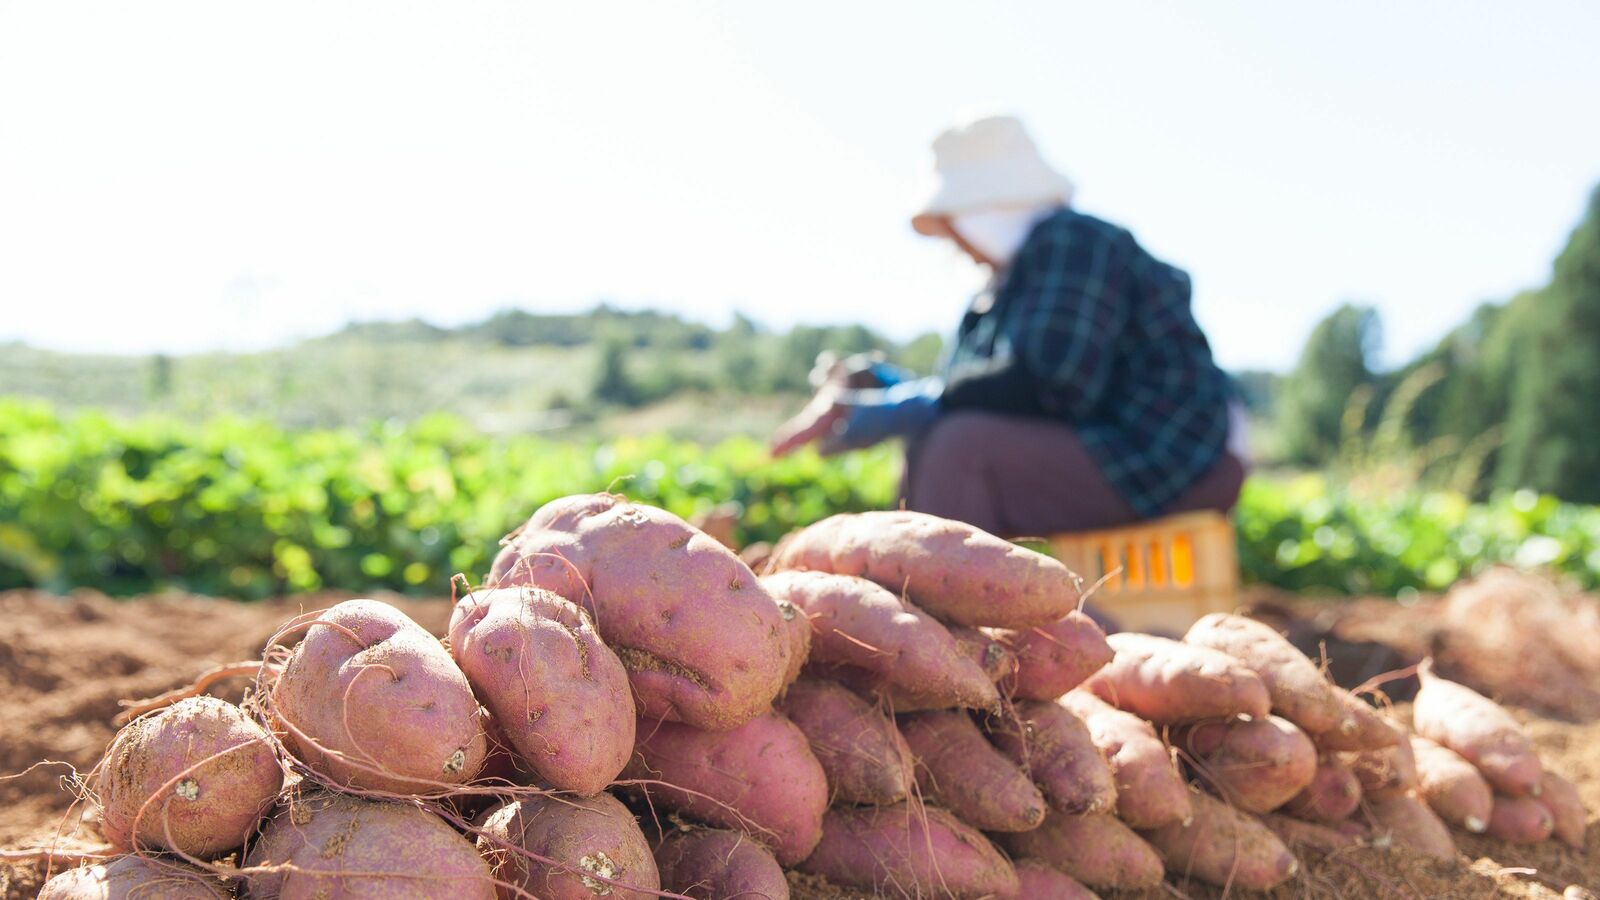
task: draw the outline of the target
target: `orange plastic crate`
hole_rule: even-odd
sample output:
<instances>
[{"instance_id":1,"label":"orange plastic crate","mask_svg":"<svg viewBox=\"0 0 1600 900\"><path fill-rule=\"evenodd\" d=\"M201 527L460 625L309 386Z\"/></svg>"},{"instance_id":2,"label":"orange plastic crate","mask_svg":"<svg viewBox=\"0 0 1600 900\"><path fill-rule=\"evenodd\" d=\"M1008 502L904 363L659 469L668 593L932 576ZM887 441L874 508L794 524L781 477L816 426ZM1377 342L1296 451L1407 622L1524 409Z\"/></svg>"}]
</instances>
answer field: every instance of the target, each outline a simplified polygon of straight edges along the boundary
<instances>
[{"instance_id":1,"label":"orange plastic crate","mask_svg":"<svg viewBox=\"0 0 1600 900\"><path fill-rule=\"evenodd\" d=\"M1195 621L1210 612L1231 612L1238 606L1239 574L1234 531L1229 519L1210 511L1185 513L1114 529L1056 534L1048 539L1054 556L1085 580L1085 588L1111 573L1090 600L1126 629L1180 635Z\"/></svg>"}]
</instances>

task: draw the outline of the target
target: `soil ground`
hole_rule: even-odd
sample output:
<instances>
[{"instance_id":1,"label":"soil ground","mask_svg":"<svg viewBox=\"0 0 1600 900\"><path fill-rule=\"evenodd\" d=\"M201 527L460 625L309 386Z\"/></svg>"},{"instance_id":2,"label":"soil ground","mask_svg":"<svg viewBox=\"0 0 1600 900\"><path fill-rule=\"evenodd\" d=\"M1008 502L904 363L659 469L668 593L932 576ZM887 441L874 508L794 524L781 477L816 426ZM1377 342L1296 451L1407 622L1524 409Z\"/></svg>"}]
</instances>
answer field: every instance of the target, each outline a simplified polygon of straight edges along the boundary
<instances>
[{"instance_id":1,"label":"soil ground","mask_svg":"<svg viewBox=\"0 0 1600 900\"><path fill-rule=\"evenodd\" d=\"M90 770L110 740L119 699L148 697L185 683L211 665L255 658L267 638L292 614L337 603L344 595L330 594L251 604L180 595L114 600L86 591L62 598L28 590L0 594L0 774L0 815L0 849L49 843L56 834L88 844L97 839L73 807L70 773ZM1303 852L1304 873L1272 895L1287 898L1399 898L1560 897L1570 885L1600 891L1600 832L1592 814L1588 848L1581 854L1552 843L1521 847L1458 833L1459 858L1451 863L1423 860L1396 849L1354 848L1329 856ZM1569 721L1519 709L1548 766L1576 782L1587 808L1600 812L1600 721ZM1316 606L1318 619L1346 618L1363 624L1362 636L1394 646L1399 659L1410 658L1432 612L1425 604L1403 610L1384 601ZM33 897L40 882L37 867L0 863L0 899ZM437 633L448 619L448 602L384 597ZM796 876L796 900L864 896ZM1223 892L1203 885L1179 882L1149 894L1124 896L1213 898ZM1329 651L1337 674L1340 664L1358 670L1372 655L1369 647L1342 660L1336 646ZM217 693L235 700L245 684L240 680L220 685ZM1335 638L1326 628L1307 639L1326 642ZM45 759L55 763L29 769Z\"/></svg>"}]
</instances>

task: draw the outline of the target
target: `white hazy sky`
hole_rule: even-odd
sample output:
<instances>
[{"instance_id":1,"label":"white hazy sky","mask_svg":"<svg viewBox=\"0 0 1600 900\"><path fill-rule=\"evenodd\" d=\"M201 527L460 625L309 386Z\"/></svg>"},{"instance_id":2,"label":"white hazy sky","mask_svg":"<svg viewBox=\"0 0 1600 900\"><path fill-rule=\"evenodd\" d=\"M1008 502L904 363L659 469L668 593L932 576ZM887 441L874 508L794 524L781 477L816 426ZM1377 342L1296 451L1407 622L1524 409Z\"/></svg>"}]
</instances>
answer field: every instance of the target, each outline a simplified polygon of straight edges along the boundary
<instances>
[{"instance_id":1,"label":"white hazy sky","mask_svg":"<svg viewBox=\"0 0 1600 900\"><path fill-rule=\"evenodd\" d=\"M955 325L973 276L945 247L915 237L905 223L930 164L929 139L952 119L991 110L1022 114L1048 156L1078 183L1080 207L1130 226L1147 246L1193 273L1196 310L1225 366L1287 368L1314 322L1345 298L1379 306L1391 363L1430 343L1477 304L1541 282L1600 172L1600 3L1573 2L1101 3L852 2L736 3L97 2L0 0L0 336L68 349L140 352L257 347L330 330L353 318L424 317L443 324L471 320L503 307L571 311L603 299L723 322L736 308L768 323L863 321L899 336Z\"/></svg>"}]
</instances>

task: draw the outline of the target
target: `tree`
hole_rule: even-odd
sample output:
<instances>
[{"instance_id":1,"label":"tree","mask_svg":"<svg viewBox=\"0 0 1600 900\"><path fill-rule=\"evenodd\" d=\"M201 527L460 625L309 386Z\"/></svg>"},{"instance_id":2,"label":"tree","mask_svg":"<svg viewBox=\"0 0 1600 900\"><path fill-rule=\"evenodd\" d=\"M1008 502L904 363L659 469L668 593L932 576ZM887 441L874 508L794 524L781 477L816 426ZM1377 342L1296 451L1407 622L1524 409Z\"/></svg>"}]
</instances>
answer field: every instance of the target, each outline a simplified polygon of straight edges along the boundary
<instances>
[{"instance_id":1,"label":"tree","mask_svg":"<svg viewBox=\"0 0 1600 900\"><path fill-rule=\"evenodd\" d=\"M638 392L629 375L626 363L629 350L629 342L615 334L606 336L600 346L596 373L590 395L596 402L627 406L637 404Z\"/></svg>"},{"instance_id":2,"label":"tree","mask_svg":"<svg viewBox=\"0 0 1600 900\"><path fill-rule=\"evenodd\" d=\"M1380 322L1373 308L1344 304L1317 325L1308 340L1296 368L1282 383L1278 420L1285 457L1289 461L1316 465L1331 460L1338 450L1342 422L1353 395L1363 388L1370 389L1375 379L1369 363L1380 338Z\"/></svg>"}]
</instances>

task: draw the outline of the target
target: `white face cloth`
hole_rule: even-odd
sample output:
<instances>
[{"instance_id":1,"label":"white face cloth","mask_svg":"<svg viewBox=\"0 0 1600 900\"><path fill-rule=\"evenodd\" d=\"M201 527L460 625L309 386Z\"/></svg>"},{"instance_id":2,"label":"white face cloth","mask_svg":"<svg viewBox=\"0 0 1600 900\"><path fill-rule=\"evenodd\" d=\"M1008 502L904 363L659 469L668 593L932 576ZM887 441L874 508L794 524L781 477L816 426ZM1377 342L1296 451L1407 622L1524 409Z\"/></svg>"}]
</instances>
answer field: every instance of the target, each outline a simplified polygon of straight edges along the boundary
<instances>
[{"instance_id":1,"label":"white face cloth","mask_svg":"<svg viewBox=\"0 0 1600 900\"><path fill-rule=\"evenodd\" d=\"M1032 228L1047 215L1057 210L1056 204L1038 207L984 210L958 214L951 217L951 228L998 268L1006 267L1021 247Z\"/></svg>"}]
</instances>

